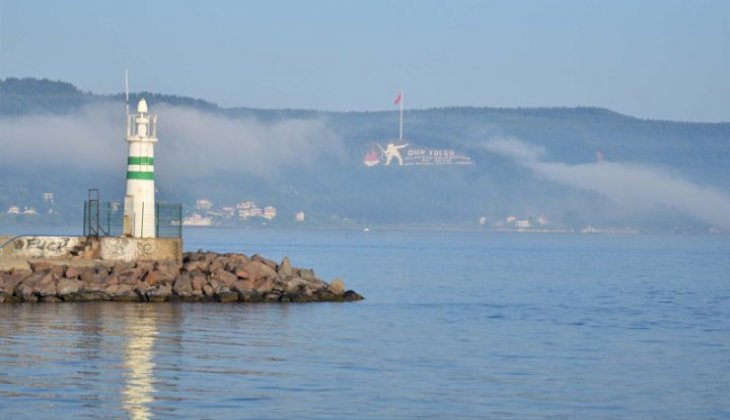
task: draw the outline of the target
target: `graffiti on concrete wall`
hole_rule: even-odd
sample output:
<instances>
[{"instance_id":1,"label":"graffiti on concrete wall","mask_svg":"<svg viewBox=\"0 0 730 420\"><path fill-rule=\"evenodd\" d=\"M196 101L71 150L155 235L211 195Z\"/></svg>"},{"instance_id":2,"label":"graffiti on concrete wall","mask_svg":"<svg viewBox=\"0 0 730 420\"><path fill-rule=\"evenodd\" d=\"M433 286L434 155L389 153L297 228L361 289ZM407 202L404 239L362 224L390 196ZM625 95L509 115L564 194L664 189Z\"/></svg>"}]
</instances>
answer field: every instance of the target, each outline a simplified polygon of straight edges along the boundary
<instances>
[{"instance_id":1,"label":"graffiti on concrete wall","mask_svg":"<svg viewBox=\"0 0 730 420\"><path fill-rule=\"evenodd\" d=\"M153 255L156 251L156 247L154 243L150 241L138 241L137 243L135 256L136 255L137 259L144 259L148 257Z\"/></svg>"},{"instance_id":2,"label":"graffiti on concrete wall","mask_svg":"<svg viewBox=\"0 0 730 420\"><path fill-rule=\"evenodd\" d=\"M13 254L17 256L38 257L57 257L69 254L71 250L79 244L79 237L45 236L28 236L17 238L13 243Z\"/></svg>"},{"instance_id":3,"label":"graffiti on concrete wall","mask_svg":"<svg viewBox=\"0 0 730 420\"><path fill-rule=\"evenodd\" d=\"M130 261L167 259L169 253L164 246L168 241L164 239L146 238L118 238L109 237L101 239L101 258L108 260L117 260Z\"/></svg>"}]
</instances>

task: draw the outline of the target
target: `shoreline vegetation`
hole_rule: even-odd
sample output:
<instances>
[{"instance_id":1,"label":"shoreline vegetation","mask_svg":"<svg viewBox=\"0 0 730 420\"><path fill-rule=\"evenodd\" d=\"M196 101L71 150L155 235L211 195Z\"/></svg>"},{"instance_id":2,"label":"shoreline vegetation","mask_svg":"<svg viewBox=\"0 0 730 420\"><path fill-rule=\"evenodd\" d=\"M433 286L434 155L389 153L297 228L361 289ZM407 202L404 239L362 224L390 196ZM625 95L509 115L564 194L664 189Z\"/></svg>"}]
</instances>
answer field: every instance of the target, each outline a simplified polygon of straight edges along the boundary
<instances>
[{"instance_id":1,"label":"shoreline vegetation","mask_svg":"<svg viewBox=\"0 0 730 420\"><path fill-rule=\"evenodd\" d=\"M39 302L76 302L99 301L140 302L239 302L243 303L330 302L358 301L364 298L355 291L345 289L343 281L339 277L328 283L317 277L312 269L293 267L287 256L279 263L256 254L249 257L244 254L232 253L222 253L200 251L183 253L183 261L153 261L125 262L68 258L58 259L0 259L0 303Z\"/></svg>"}]
</instances>

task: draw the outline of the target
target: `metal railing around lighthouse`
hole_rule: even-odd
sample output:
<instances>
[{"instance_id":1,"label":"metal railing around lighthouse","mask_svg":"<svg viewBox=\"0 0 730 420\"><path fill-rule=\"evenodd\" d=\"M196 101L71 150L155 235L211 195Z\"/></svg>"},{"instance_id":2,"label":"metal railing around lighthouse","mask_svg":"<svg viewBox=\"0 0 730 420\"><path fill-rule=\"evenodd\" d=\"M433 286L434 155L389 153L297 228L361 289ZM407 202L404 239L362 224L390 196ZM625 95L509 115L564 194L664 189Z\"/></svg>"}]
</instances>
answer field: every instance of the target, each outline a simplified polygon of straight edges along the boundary
<instances>
[{"instance_id":1,"label":"metal railing around lighthouse","mask_svg":"<svg viewBox=\"0 0 730 420\"><path fill-rule=\"evenodd\" d=\"M122 203L109 201L102 202L90 199L84 202L84 225L83 236L123 236L123 231L124 207ZM155 215L156 237L161 238L182 238L182 205L178 203L163 203L155 203ZM145 217L141 213L138 217Z\"/></svg>"}]
</instances>

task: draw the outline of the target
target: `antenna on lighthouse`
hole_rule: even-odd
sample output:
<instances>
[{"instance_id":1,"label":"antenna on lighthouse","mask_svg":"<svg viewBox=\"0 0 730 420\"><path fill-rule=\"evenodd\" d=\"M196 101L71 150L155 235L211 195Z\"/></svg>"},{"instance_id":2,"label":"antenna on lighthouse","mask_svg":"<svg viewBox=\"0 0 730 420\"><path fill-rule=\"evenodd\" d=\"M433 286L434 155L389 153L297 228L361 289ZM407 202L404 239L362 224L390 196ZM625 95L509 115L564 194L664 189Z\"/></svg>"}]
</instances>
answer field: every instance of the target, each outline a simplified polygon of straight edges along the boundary
<instances>
[{"instance_id":1,"label":"antenna on lighthouse","mask_svg":"<svg viewBox=\"0 0 730 420\"><path fill-rule=\"evenodd\" d=\"M129 70L125 69L125 88L126 112L127 118L129 115L129 92L128 75L128 71Z\"/></svg>"}]
</instances>

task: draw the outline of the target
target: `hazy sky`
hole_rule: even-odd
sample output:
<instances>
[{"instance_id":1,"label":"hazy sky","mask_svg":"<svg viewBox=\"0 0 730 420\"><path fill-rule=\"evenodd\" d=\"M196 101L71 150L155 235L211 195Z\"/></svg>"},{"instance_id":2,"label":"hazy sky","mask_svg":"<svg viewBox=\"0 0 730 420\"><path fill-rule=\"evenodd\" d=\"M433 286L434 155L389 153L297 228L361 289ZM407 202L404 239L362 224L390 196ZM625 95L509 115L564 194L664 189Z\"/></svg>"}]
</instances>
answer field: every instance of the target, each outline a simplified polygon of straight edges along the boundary
<instances>
[{"instance_id":1,"label":"hazy sky","mask_svg":"<svg viewBox=\"0 0 730 420\"><path fill-rule=\"evenodd\" d=\"M602 106L637 117L697 121L730 121L730 1L618 1L463 1L364 1L62 1L0 0L0 77L40 77L63 80L97 93L114 93L123 91L123 69L129 68L132 91L145 90L203 98L224 106L309 108L327 110L389 110L399 87L406 91L406 107L420 108L461 105L510 107L555 106Z\"/></svg>"}]
</instances>

